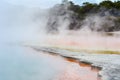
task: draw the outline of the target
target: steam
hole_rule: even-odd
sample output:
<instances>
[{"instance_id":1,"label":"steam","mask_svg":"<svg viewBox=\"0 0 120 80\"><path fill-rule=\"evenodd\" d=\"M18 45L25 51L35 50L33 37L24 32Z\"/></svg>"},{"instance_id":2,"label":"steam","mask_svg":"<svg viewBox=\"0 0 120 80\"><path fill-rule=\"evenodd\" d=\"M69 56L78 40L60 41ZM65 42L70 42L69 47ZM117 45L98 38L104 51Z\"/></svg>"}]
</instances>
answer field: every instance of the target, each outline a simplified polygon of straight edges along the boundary
<instances>
[{"instance_id":1,"label":"steam","mask_svg":"<svg viewBox=\"0 0 120 80\"><path fill-rule=\"evenodd\" d=\"M48 17L50 18L48 18L47 27L47 32L50 33L55 33L64 34L62 33L66 34L67 32L69 33L72 29L72 31L83 32L100 32L98 33L105 32L111 32L116 30L117 32L115 21L116 20L118 19L114 16L110 15L108 11L104 12L105 14L105 16L102 16L100 12L99 12L95 14L87 14L87 15L84 20L80 19L82 20L78 19L78 18L77 14L70 10L69 9L70 4L66 2L66 3L63 4L59 4L50 9Z\"/></svg>"},{"instance_id":2,"label":"steam","mask_svg":"<svg viewBox=\"0 0 120 80\"><path fill-rule=\"evenodd\" d=\"M17 41L15 42L20 41L33 40L37 40L42 37L43 37L43 35L45 31L44 27L46 23L47 19L46 17L47 17L46 15L47 11L45 10L43 10L39 8L32 8L20 6L10 4L6 3L4 3L3 7L3 11L1 8L0 10L2 10L0 14L0 36L1 40L0 41L9 42L14 41L12 42Z\"/></svg>"},{"instance_id":3,"label":"steam","mask_svg":"<svg viewBox=\"0 0 120 80\"><path fill-rule=\"evenodd\" d=\"M114 25L115 26L114 20L117 18L110 16L105 16L101 17L100 15L94 14L96 15L91 15L86 17L84 21L83 20L82 30L86 30L84 29L88 30L93 31L99 32L97 31L102 32L108 32L110 27L111 29Z\"/></svg>"},{"instance_id":4,"label":"steam","mask_svg":"<svg viewBox=\"0 0 120 80\"><path fill-rule=\"evenodd\" d=\"M1 10L0 17L0 38L1 38L0 42L23 42L27 41L40 42L44 41L48 37L52 39L54 35L61 36L69 36L67 35L75 36L75 35L79 37L81 36L85 36L81 33L86 33L86 31L89 35L90 36L96 33L92 33L94 32L100 32L98 33L104 32L108 32L114 25L115 27L114 20L116 20L117 19L113 16L109 16L109 14L105 16L102 16L98 14L100 13L94 14L90 14L83 20L78 20L77 18L77 14L72 11L68 9L70 5L69 2L66 2L61 4L57 4L53 7L48 9L41 9L37 7L29 7L14 5L8 3L4 3L7 5L2 5L3 8Z\"/></svg>"}]
</instances>

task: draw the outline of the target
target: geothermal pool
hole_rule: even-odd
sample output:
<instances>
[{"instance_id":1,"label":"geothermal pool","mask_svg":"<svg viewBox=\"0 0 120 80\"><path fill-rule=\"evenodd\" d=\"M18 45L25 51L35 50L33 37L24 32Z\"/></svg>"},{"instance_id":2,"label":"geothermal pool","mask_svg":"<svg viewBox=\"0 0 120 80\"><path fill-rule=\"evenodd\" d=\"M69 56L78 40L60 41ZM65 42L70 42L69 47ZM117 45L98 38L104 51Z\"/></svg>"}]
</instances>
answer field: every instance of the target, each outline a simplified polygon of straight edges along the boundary
<instances>
[{"instance_id":1,"label":"geothermal pool","mask_svg":"<svg viewBox=\"0 0 120 80\"><path fill-rule=\"evenodd\" d=\"M51 55L50 53L40 52L30 48L22 46L16 45L0 45L0 80L89 80L98 80L98 74L99 70L91 68L91 66L89 65L83 64L71 59L65 58L63 58L57 55Z\"/></svg>"},{"instance_id":2,"label":"geothermal pool","mask_svg":"<svg viewBox=\"0 0 120 80\"><path fill-rule=\"evenodd\" d=\"M64 48L68 49L72 49L75 50L73 49L80 50L89 50L104 51L116 51L120 52L120 33L118 34L119 33L110 33L113 35L106 35L109 33L103 33L105 34L99 33L80 33L74 32L76 33L71 32L70 34L64 35L52 35L46 38L46 42L44 43L46 43L53 47L63 48L66 49ZM116 35L117 34L117 37Z\"/></svg>"}]
</instances>

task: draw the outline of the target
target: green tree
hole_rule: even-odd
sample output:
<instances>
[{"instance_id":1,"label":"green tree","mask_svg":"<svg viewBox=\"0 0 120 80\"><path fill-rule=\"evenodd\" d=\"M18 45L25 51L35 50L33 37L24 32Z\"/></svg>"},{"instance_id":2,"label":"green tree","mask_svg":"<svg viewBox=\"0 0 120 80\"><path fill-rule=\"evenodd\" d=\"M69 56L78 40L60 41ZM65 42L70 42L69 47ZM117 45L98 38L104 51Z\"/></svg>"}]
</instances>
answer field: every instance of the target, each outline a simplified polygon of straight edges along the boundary
<instances>
[{"instance_id":1,"label":"green tree","mask_svg":"<svg viewBox=\"0 0 120 80\"><path fill-rule=\"evenodd\" d=\"M120 1L116 1L115 0L114 5L115 8L120 10Z\"/></svg>"},{"instance_id":2,"label":"green tree","mask_svg":"<svg viewBox=\"0 0 120 80\"><path fill-rule=\"evenodd\" d=\"M109 9L114 7L114 3L113 2L109 0L104 0L106 1L102 1L99 5L101 6L99 7L104 7Z\"/></svg>"},{"instance_id":3,"label":"green tree","mask_svg":"<svg viewBox=\"0 0 120 80\"><path fill-rule=\"evenodd\" d=\"M84 2L86 3L83 3L83 5L81 9L83 12L84 13L86 13L92 10L92 9L97 7L97 4L93 4L88 2Z\"/></svg>"}]
</instances>

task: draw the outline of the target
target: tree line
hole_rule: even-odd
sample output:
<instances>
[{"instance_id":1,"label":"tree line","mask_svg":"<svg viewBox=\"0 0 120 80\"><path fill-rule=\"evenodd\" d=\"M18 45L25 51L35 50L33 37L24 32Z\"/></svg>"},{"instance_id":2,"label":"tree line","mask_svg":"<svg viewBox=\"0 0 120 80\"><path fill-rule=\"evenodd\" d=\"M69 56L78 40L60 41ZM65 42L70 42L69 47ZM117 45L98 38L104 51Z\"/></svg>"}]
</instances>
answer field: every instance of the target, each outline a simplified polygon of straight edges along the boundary
<instances>
[{"instance_id":1,"label":"tree line","mask_svg":"<svg viewBox=\"0 0 120 80\"><path fill-rule=\"evenodd\" d=\"M73 3L72 1L69 1L70 5L69 9L75 12L76 13L81 14L94 13L99 12L101 8L105 8L106 10L111 9L113 9L120 10L120 1L118 0L119 1L114 1L114 2L109 0L105 0L101 2L97 4L97 3L84 2L81 6ZM66 0L64 0L64 1L65 1Z\"/></svg>"}]
</instances>

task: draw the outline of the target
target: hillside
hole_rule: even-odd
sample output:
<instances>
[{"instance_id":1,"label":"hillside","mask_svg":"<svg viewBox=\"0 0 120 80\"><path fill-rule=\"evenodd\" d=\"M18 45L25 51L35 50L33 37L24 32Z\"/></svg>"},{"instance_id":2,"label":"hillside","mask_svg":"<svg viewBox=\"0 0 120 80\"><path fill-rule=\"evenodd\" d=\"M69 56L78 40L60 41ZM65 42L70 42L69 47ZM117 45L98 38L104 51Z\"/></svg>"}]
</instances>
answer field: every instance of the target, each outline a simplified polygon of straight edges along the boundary
<instances>
[{"instance_id":1,"label":"hillside","mask_svg":"<svg viewBox=\"0 0 120 80\"><path fill-rule=\"evenodd\" d=\"M119 31L120 29L120 1L117 1L113 2L108 0L100 2L99 4L86 2L81 5L78 5L72 2L72 1L62 0L64 1L60 4L55 5L54 7L49 10L50 18L49 16L48 24L49 28L48 26L48 32L54 32L59 31L59 30L61 26L65 28L65 29L74 30L80 30L87 27L89 30L93 31L108 32ZM62 24L64 25L61 25Z\"/></svg>"}]
</instances>

